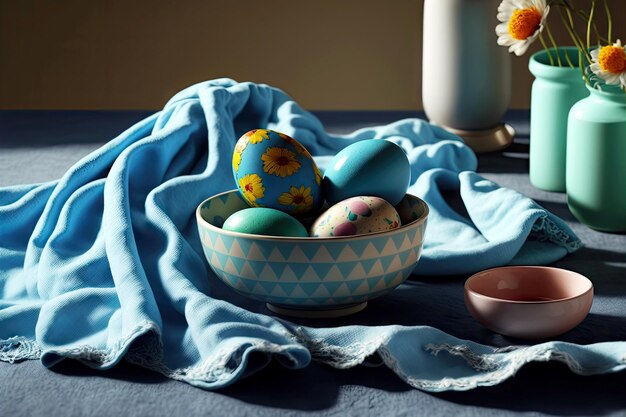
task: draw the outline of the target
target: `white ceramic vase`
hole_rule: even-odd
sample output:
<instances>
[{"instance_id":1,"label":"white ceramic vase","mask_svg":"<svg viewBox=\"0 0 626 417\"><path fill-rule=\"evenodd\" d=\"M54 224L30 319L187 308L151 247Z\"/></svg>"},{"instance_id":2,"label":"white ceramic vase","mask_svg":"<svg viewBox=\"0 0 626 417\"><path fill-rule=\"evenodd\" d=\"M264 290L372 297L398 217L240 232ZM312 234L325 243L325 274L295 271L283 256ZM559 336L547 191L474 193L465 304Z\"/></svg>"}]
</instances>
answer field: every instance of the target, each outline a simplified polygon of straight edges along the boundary
<instances>
[{"instance_id":1,"label":"white ceramic vase","mask_svg":"<svg viewBox=\"0 0 626 417\"><path fill-rule=\"evenodd\" d=\"M423 56L423 104L426 114L430 120L437 124L454 129L472 131L483 131L497 127L509 104L511 80L511 61L507 48L498 45L494 27L498 24L497 11L500 0L425 0L424 11Z\"/></svg>"}]
</instances>

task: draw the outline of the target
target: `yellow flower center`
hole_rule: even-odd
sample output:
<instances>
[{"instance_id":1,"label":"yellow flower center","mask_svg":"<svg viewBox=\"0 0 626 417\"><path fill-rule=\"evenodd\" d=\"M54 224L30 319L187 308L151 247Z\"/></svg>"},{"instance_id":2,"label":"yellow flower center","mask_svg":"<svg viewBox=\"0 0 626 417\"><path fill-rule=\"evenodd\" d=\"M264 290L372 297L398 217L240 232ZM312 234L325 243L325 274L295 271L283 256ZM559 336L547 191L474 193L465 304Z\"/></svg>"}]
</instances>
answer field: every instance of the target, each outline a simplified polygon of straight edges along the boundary
<instances>
[{"instance_id":1,"label":"yellow flower center","mask_svg":"<svg viewBox=\"0 0 626 417\"><path fill-rule=\"evenodd\" d=\"M302 185L299 189L291 185L289 193L283 193L279 196L278 201L281 205L288 206L296 206L292 210L293 213L302 213L308 211L312 206L313 202L313 198L311 194L311 187L306 188Z\"/></svg>"},{"instance_id":2,"label":"yellow flower center","mask_svg":"<svg viewBox=\"0 0 626 417\"><path fill-rule=\"evenodd\" d=\"M256 200L264 197L265 186L263 186L262 179L256 174L248 174L239 180L239 188L244 192L244 197L249 203L254 204Z\"/></svg>"},{"instance_id":3,"label":"yellow flower center","mask_svg":"<svg viewBox=\"0 0 626 417\"><path fill-rule=\"evenodd\" d=\"M602 70L608 72L616 74L623 73L626 69L626 53L623 47L609 45L602 47L599 53L598 58L598 62Z\"/></svg>"},{"instance_id":4,"label":"yellow flower center","mask_svg":"<svg viewBox=\"0 0 626 417\"><path fill-rule=\"evenodd\" d=\"M263 171L271 175L276 175L282 177L290 176L299 170L302 164L296 159L296 154L285 148L277 147L270 147L261 157L263 164Z\"/></svg>"},{"instance_id":5,"label":"yellow flower center","mask_svg":"<svg viewBox=\"0 0 626 417\"><path fill-rule=\"evenodd\" d=\"M515 40L525 40L537 30L541 22L542 14L534 7L529 8L515 10L509 21L508 28L509 33Z\"/></svg>"}]
</instances>

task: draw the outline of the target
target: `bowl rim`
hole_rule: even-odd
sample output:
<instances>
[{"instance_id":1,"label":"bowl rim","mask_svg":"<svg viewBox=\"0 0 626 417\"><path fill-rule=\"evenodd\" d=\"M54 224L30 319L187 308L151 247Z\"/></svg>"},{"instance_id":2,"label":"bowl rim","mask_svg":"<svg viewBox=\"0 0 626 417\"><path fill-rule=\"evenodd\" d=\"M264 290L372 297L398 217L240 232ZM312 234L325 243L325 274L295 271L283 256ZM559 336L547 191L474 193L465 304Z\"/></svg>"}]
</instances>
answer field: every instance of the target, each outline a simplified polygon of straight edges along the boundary
<instances>
[{"instance_id":1,"label":"bowl rim","mask_svg":"<svg viewBox=\"0 0 626 417\"><path fill-rule=\"evenodd\" d=\"M592 295L594 290L593 282L588 278L580 273L562 268L543 266L519 265L515 266L504 266L491 268L477 272L470 276L464 283L464 292L483 299L509 304L528 305L552 304L557 303L564 302L587 296L591 291ZM511 300L489 296L476 291L470 288L470 281L476 280L483 274L496 271L505 270L508 269L519 269L552 270L563 271L581 280L586 284L588 284L588 288L584 291L578 294L568 297L549 300Z\"/></svg>"},{"instance_id":2,"label":"bowl rim","mask_svg":"<svg viewBox=\"0 0 626 417\"><path fill-rule=\"evenodd\" d=\"M314 237L310 236L304 237L276 236L250 234L225 230L210 223L203 218L201 214L201 207L210 200L229 193L236 192L240 192L236 189L232 189L214 195L203 200L196 208L196 220L199 227L201 225L209 229L228 236L253 239L267 240L281 242L295 241L302 242L335 242L352 240L356 238L367 237L374 237L378 235L400 233L409 227L413 227L426 221L429 214L429 206L424 200L410 193L405 194L416 199L424 208L423 213L416 219L395 229L373 232L364 234L345 236L319 237Z\"/></svg>"}]
</instances>

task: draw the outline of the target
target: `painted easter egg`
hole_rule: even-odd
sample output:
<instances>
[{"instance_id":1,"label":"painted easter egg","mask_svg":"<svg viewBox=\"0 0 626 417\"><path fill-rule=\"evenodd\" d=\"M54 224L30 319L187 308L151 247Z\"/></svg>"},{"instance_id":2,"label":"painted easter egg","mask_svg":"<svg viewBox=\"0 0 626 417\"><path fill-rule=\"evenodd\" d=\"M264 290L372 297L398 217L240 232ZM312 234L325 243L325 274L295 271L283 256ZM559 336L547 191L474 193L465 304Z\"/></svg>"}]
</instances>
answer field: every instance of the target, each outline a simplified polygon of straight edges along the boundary
<instances>
[{"instance_id":1,"label":"painted easter egg","mask_svg":"<svg viewBox=\"0 0 626 417\"><path fill-rule=\"evenodd\" d=\"M258 208L248 208L237 211L229 216L225 221L222 227L224 230L250 234L274 236L307 237L308 233L304 226L295 218L288 214L279 210L268 208L256 207Z\"/></svg>"},{"instance_id":2,"label":"painted easter egg","mask_svg":"<svg viewBox=\"0 0 626 417\"><path fill-rule=\"evenodd\" d=\"M232 160L233 174L238 188L245 201L252 207L264 207L273 208L291 214L300 216L317 210L323 202L321 187L322 176L310 153L296 140L282 133L264 129L255 129L244 134L236 143Z\"/></svg>"},{"instance_id":3,"label":"painted easter egg","mask_svg":"<svg viewBox=\"0 0 626 417\"><path fill-rule=\"evenodd\" d=\"M388 201L392 205L399 203L406 193L411 180L410 164L406 155L402 148L389 141L377 139L358 141L348 146L338 153L330 162L324 174L323 181L323 187L326 201L331 205L354 196L365 195L376 196Z\"/></svg>"},{"instance_id":4,"label":"painted easter egg","mask_svg":"<svg viewBox=\"0 0 626 417\"><path fill-rule=\"evenodd\" d=\"M316 219L309 231L310 236L317 237L346 236L365 234L389 230L398 228L401 224L400 218L394 207L388 202L381 198L373 196L357 196L342 201L332 206Z\"/></svg>"}]
</instances>

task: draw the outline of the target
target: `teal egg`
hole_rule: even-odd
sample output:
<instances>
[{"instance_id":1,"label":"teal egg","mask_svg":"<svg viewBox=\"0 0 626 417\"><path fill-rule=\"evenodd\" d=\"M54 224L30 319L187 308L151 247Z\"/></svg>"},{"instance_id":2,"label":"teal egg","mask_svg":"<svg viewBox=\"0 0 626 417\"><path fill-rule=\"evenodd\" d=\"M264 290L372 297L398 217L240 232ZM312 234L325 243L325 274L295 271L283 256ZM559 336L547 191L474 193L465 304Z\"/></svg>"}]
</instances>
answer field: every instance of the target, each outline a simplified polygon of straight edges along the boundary
<instances>
[{"instance_id":1,"label":"teal egg","mask_svg":"<svg viewBox=\"0 0 626 417\"><path fill-rule=\"evenodd\" d=\"M308 233L304 226L295 218L279 210L268 208L256 207L258 208L248 208L237 211L229 216L224 223L222 227L223 230L259 235L299 237L307 237Z\"/></svg>"},{"instance_id":2,"label":"teal egg","mask_svg":"<svg viewBox=\"0 0 626 417\"><path fill-rule=\"evenodd\" d=\"M321 205L323 201L321 190L321 184L322 176L311 155L301 144L294 139L282 133L264 129L256 129L248 132L239 139L235 146L232 162L233 174L239 191L246 202L252 207L262 207L273 208L294 215L303 215L316 211Z\"/></svg>"},{"instance_id":3,"label":"teal egg","mask_svg":"<svg viewBox=\"0 0 626 417\"><path fill-rule=\"evenodd\" d=\"M348 146L338 153L330 162L324 173L323 182L323 187L326 200L331 206L349 198L359 196L373 196L382 198L394 206L402 200L409 186L411 177L410 163L406 154L402 148L391 142L379 139L358 141Z\"/></svg>"}]
</instances>

